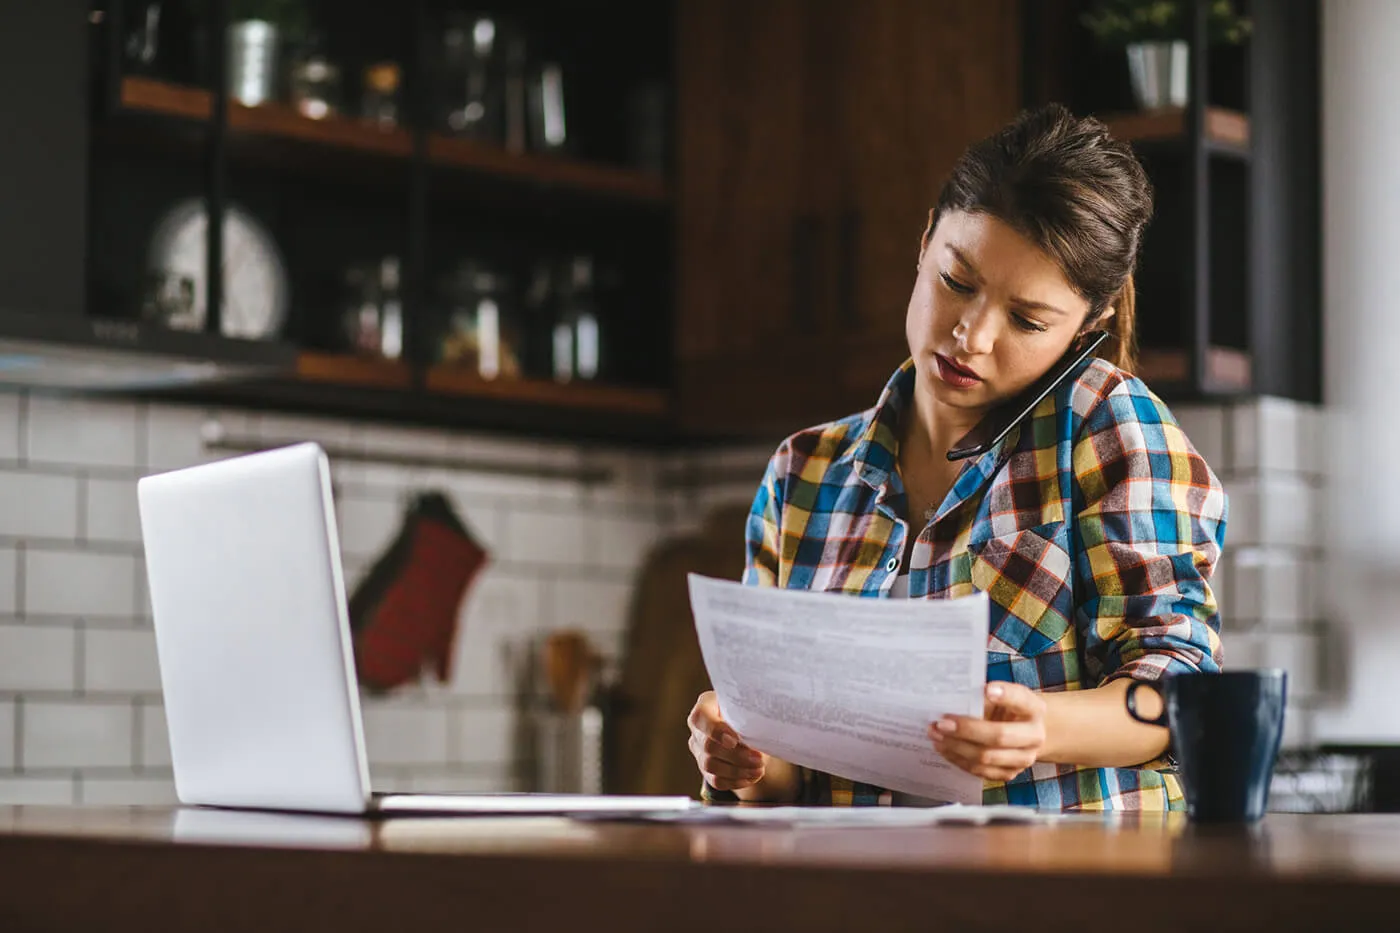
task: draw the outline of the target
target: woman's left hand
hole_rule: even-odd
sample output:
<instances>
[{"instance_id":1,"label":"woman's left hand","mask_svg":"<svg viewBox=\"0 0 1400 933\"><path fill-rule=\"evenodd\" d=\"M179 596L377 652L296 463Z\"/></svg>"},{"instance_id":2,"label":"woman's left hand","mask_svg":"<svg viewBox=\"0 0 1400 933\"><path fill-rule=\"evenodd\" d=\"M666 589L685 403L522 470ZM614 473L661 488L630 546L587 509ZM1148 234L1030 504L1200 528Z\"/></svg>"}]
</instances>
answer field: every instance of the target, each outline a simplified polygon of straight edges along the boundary
<instances>
[{"instance_id":1,"label":"woman's left hand","mask_svg":"<svg viewBox=\"0 0 1400 933\"><path fill-rule=\"evenodd\" d=\"M1021 685L1007 682L995 682L987 685L984 719L948 714L929 726L929 735L937 751L951 763L976 776L995 781L1007 781L1035 763L1046 742L1045 718L1046 704L1039 694Z\"/></svg>"}]
</instances>

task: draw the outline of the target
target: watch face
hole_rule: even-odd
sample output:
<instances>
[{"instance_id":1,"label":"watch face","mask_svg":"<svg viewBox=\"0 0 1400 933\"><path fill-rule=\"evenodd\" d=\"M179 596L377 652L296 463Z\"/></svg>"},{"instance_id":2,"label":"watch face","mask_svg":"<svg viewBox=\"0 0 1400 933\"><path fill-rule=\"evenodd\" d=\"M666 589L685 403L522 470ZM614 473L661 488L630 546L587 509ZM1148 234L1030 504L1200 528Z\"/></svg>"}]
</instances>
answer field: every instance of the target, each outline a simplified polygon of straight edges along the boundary
<instances>
[{"instance_id":1,"label":"watch face","mask_svg":"<svg viewBox=\"0 0 1400 933\"><path fill-rule=\"evenodd\" d=\"M220 330L225 336L249 339L269 339L278 335L285 321L288 301L288 283L286 271L272 236L250 213L235 205L227 205L223 216L223 252L224 286ZM192 199L175 204L158 225L149 251L148 270L190 279L194 286L194 306L183 319L193 329L203 329L206 320L207 214L202 199Z\"/></svg>"}]
</instances>

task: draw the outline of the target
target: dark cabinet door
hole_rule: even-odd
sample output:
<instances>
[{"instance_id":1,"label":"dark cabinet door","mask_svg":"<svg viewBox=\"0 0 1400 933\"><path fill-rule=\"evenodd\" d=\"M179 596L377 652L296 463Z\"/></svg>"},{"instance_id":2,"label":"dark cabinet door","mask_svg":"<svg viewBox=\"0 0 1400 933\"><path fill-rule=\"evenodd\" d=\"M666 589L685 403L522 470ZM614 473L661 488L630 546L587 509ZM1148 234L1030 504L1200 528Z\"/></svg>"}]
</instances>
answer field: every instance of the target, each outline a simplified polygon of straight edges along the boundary
<instances>
[{"instance_id":1,"label":"dark cabinet door","mask_svg":"<svg viewBox=\"0 0 1400 933\"><path fill-rule=\"evenodd\" d=\"M712 435L770 435L848 414L873 404L884 380L905 356L903 323L923 224L944 177L964 146L1010 119L1019 104L1019 25L1016 0L891 0L858 4L835 0L781 0L756 4L727 0L680 0L678 21L678 295L676 320L679 409L684 431Z\"/></svg>"},{"instance_id":2,"label":"dark cabinet door","mask_svg":"<svg viewBox=\"0 0 1400 933\"><path fill-rule=\"evenodd\" d=\"M87 41L89 4L84 0L44 0L40 2L0 1L0 86L5 87L5 140L0 145L0 311L76 318L84 312L85 225L87 190Z\"/></svg>"}]
</instances>

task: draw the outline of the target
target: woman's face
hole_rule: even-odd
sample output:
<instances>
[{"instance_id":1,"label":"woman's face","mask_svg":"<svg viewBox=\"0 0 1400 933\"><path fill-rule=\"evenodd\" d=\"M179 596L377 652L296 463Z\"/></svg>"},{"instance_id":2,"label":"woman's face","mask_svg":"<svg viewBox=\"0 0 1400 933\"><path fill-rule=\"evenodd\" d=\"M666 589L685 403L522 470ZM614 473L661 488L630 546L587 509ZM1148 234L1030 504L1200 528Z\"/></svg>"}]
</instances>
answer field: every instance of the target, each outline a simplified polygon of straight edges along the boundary
<instances>
[{"instance_id":1,"label":"woman's face","mask_svg":"<svg viewBox=\"0 0 1400 933\"><path fill-rule=\"evenodd\" d=\"M906 327L909 349L917 367L919 388L937 402L974 416L1022 391L1049 370L1068 349L1086 321L1090 304L1074 290L1054 261L1006 223L986 214L958 211L941 217L925 249L908 309Z\"/></svg>"}]
</instances>

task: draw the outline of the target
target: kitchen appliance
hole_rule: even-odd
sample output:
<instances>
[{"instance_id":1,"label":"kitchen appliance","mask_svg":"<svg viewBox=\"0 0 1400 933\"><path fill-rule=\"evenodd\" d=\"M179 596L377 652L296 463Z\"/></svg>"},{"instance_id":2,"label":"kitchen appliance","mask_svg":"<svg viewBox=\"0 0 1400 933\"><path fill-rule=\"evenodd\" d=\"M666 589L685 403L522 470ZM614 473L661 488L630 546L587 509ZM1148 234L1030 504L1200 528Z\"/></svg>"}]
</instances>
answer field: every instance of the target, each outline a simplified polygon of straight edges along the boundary
<instances>
[{"instance_id":1,"label":"kitchen appliance","mask_svg":"<svg viewBox=\"0 0 1400 933\"><path fill-rule=\"evenodd\" d=\"M177 797L183 804L356 814L626 812L688 809L694 801L680 797L508 794L373 794L370 787L328 459L318 444L305 443L145 477L138 482L138 503Z\"/></svg>"}]
</instances>

